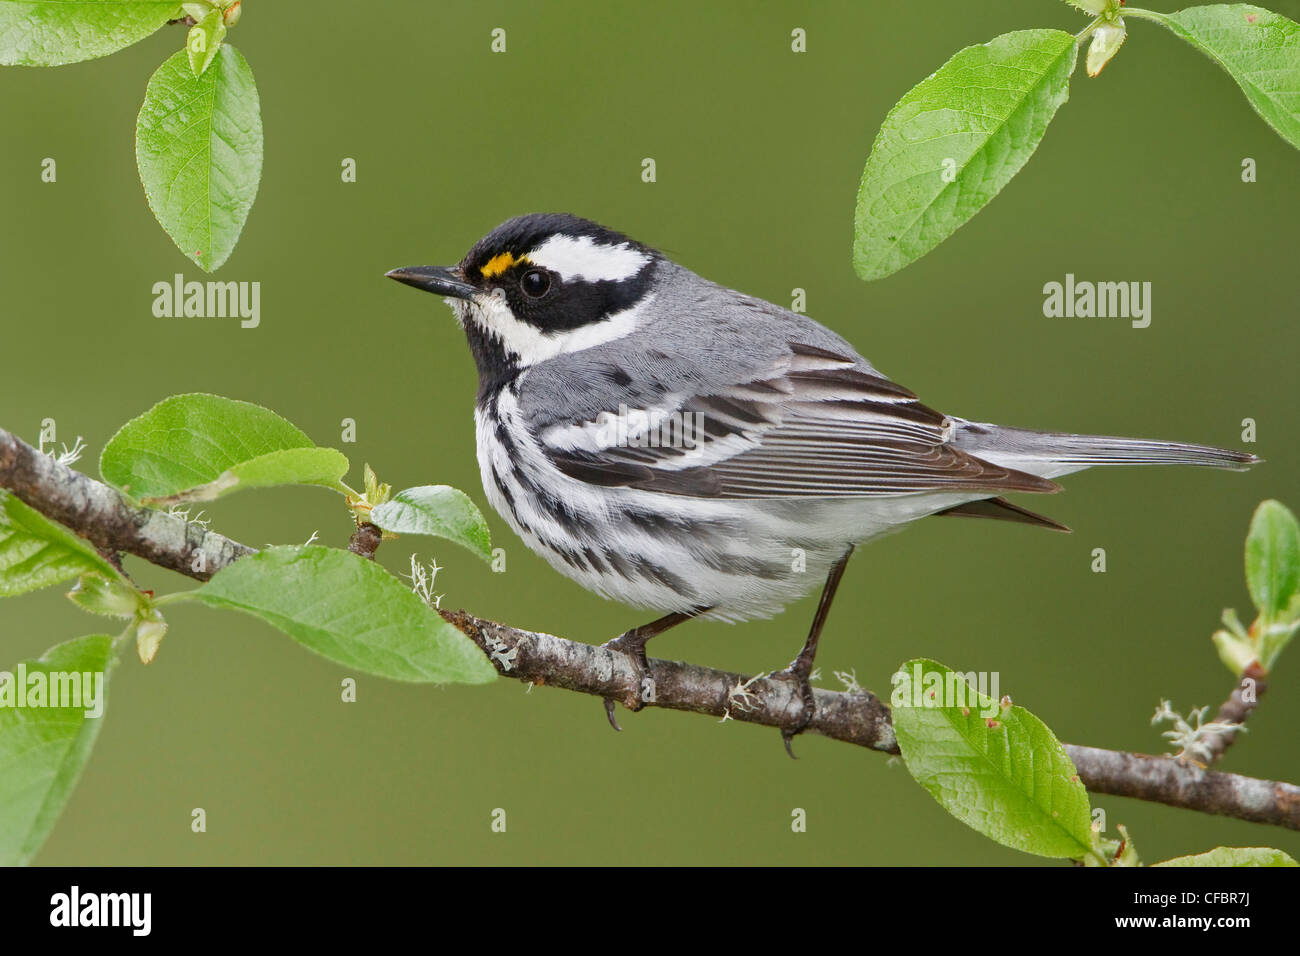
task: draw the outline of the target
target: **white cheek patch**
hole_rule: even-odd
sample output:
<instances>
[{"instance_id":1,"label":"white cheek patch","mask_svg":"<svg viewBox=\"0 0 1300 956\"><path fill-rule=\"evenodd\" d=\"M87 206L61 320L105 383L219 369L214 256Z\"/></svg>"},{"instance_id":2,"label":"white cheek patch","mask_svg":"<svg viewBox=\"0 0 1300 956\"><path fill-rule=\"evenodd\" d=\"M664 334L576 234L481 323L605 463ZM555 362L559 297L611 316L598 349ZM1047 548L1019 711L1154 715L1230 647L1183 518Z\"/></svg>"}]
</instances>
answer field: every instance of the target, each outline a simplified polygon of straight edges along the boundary
<instances>
[{"instance_id":1,"label":"white cheek patch","mask_svg":"<svg viewBox=\"0 0 1300 956\"><path fill-rule=\"evenodd\" d=\"M654 296L647 296L630 308L609 315L601 321L568 331L546 332L515 317L502 295L479 295L471 303L457 304L457 313L462 321L473 321L499 342L505 350L513 355L521 366L526 367L563 354L575 352L620 339L636 330L644 311L653 302Z\"/></svg>"},{"instance_id":2,"label":"white cheek patch","mask_svg":"<svg viewBox=\"0 0 1300 956\"><path fill-rule=\"evenodd\" d=\"M649 255L632 247L626 242L613 245L599 243L589 236L578 237L555 235L527 254L528 260L560 275L562 280L595 281L622 281L637 275L650 259Z\"/></svg>"}]
</instances>

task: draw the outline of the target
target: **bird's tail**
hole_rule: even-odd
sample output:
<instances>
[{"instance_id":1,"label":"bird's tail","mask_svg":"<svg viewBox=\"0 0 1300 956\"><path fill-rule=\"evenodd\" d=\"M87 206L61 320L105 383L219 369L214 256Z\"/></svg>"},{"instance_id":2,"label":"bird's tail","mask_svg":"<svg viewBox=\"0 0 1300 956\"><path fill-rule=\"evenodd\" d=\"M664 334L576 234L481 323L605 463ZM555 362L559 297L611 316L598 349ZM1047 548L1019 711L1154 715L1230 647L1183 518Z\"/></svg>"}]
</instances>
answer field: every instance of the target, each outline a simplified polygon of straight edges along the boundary
<instances>
[{"instance_id":1,"label":"bird's tail","mask_svg":"<svg viewBox=\"0 0 1300 956\"><path fill-rule=\"evenodd\" d=\"M1243 470L1260 461L1256 456L1228 449L1190 443L1105 436L1041 432L1010 427L960 421L953 442L956 446L980 458L1046 478L1052 478L1097 465L1191 465Z\"/></svg>"}]
</instances>

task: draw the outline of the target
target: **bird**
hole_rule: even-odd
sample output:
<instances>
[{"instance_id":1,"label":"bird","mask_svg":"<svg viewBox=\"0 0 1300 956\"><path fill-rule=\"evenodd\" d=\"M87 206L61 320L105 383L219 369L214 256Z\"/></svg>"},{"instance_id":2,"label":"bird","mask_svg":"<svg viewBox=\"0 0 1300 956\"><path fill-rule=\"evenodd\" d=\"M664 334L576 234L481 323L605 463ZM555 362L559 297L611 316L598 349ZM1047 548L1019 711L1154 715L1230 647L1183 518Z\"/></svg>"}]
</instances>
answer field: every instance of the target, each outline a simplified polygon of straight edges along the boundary
<instances>
[{"instance_id":1,"label":"bird","mask_svg":"<svg viewBox=\"0 0 1300 956\"><path fill-rule=\"evenodd\" d=\"M814 714L811 680L820 637L850 556L862 544L926 516L988 517L1064 531L1066 526L1006 499L1009 493L1056 493L1057 478L1092 466L1182 464L1242 470L1258 461L1257 456L1198 444L1043 431L980 422L937 411L873 366L845 338L810 317L704 279L655 249L595 222L567 213L533 213L509 219L478 240L457 265L400 267L385 274L396 281L444 297L464 331L479 377L474 411L478 463L485 497L519 537L559 572L596 594L661 615L603 645L630 656L640 678L647 674L646 641L695 617L736 622L772 616L821 584L821 597L804 645L788 666L768 676L793 682L793 715L781 729L786 751ZM629 694L625 707L640 709L640 696ZM616 730L612 697L604 704Z\"/></svg>"}]
</instances>

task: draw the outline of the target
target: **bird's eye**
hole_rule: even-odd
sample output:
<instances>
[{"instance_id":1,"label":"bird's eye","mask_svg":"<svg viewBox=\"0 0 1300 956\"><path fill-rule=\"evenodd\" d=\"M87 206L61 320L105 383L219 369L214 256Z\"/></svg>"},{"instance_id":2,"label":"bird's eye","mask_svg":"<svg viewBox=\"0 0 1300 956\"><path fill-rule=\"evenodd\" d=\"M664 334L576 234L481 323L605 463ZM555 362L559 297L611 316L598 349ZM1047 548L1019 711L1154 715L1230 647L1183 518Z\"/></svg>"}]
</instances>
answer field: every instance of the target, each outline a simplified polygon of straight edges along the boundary
<instances>
[{"instance_id":1,"label":"bird's eye","mask_svg":"<svg viewBox=\"0 0 1300 956\"><path fill-rule=\"evenodd\" d=\"M521 286L524 292L531 297L536 298L544 296L550 290L551 280L549 275L545 270L537 269L530 269L521 276Z\"/></svg>"}]
</instances>

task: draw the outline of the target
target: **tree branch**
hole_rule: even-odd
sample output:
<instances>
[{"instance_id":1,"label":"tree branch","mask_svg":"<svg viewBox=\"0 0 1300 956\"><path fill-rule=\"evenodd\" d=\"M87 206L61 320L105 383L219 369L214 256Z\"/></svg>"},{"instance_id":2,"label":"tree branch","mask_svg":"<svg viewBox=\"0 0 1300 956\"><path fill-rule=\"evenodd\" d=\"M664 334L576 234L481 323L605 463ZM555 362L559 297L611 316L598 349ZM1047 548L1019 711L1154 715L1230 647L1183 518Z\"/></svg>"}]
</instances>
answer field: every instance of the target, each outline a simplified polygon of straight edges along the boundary
<instances>
[{"instance_id":1,"label":"tree branch","mask_svg":"<svg viewBox=\"0 0 1300 956\"><path fill-rule=\"evenodd\" d=\"M0 428L0 485L49 518L60 521L105 551L128 551L154 564L202 580L254 550L173 514L137 505L110 487L73 471ZM1066 744L1066 748L1087 790L1300 830L1300 786L1210 770L1175 759ZM462 611L443 611L443 616L477 643L503 676L602 697L636 701L642 696L636 668L626 654L480 619ZM791 682L744 675L653 658L648 662L654 697L643 704L775 727L786 725L798 715L801 703ZM868 691L839 692L814 689L814 712L806 731L885 753L899 753L888 706ZM1235 692L1224 708L1237 701L1239 721L1255 706ZM195 570L196 551L204 554L203 570Z\"/></svg>"},{"instance_id":2,"label":"tree branch","mask_svg":"<svg viewBox=\"0 0 1300 956\"><path fill-rule=\"evenodd\" d=\"M1092 792L1121 796L1300 830L1300 787L1210 770L1166 756L1153 756L1065 744L1085 787ZM480 619L462 611L442 611L442 616L482 647L503 677L621 700L635 700L640 694L637 671L630 658L619 652ZM790 682L725 672L678 662L650 659L648 663L655 699L643 704L775 727L790 723L798 714L801 702ZM806 731L889 754L899 753L887 704L867 691L838 692L815 688L813 717Z\"/></svg>"},{"instance_id":3,"label":"tree branch","mask_svg":"<svg viewBox=\"0 0 1300 956\"><path fill-rule=\"evenodd\" d=\"M64 524L102 550L110 552L126 551L151 563L205 581L221 567L256 551L177 515L136 504L112 488L56 462L4 429L0 429L0 486L13 492L18 498L47 517Z\"/></svg>"},{"instance_id":4,"label":"tree branch","mask_svg":"<svg viewBox=\"0 0 1300 956\"><path fill-rule=\"evenodd\" d=\"M633 659L621 652L484 620L462 611L441 611L442 616L482 647L502 675L527 682L622 700L635 700L643 696ZM649 658L649 676L653 683L654 699L644 705L699 713L774 727L785 726L800 716L803 703L793 682L752 677L679 662ZM888 707L870 692L841 693L814 688L815 710L807 731L887 753L898 753Z\"/></svg>"}]
</instances>

